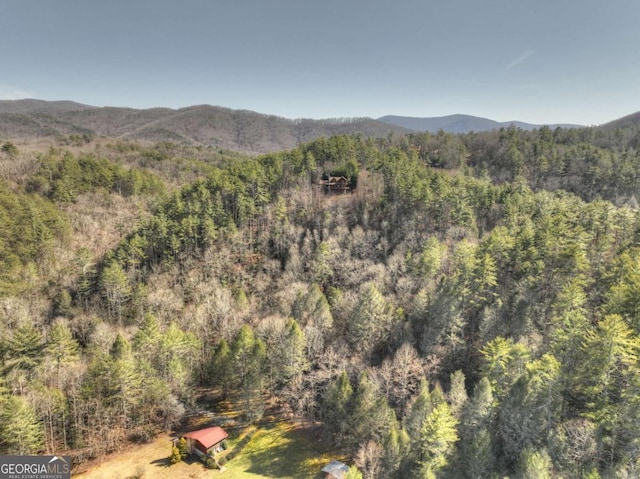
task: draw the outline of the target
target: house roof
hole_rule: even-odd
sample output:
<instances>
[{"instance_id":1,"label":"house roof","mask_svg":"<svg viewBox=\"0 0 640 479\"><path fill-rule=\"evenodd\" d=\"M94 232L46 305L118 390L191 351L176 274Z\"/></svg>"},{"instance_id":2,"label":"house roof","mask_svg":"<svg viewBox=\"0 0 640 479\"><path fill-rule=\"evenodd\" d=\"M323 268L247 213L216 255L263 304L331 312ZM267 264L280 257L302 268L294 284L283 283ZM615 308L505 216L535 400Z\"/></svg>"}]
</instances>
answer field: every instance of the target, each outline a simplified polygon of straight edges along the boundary
<instances>
[{"instance_id":1,"label":"house roof","mask_svg":"<svg viewBox=\"0 0 640 479\"><path fill-rule=\"evenodd\" d=\"M320 471L329 474L337 478L342 478L349 471L349 467L345 464L339 461L333 460Z\"/></svg>"},{"instance_id":2,"label":"house roof","mask_svg":"<svg viewBox=\"0 0 640 479\"><path fill-rule=\"evenodd\" d=\"M318 184L324 184L326 185L335 184L339 182L344 182L348 184L350 182L349 179L343 176L338 177L332 176L327 179L321 179Z\"/></svg>"},{"instance_id":3,"label":"house roof","mask_svg":"<svg viewBox=\"0 0 640 479\"><path fill-rule=\"evenodd\" d=\"M207 449L217 444L222 441L228 437L228 433L221 428L216 426L190 432L184 435L185 438L189 438L195 440L199 442Z\"/></svg>"}]
</instances>

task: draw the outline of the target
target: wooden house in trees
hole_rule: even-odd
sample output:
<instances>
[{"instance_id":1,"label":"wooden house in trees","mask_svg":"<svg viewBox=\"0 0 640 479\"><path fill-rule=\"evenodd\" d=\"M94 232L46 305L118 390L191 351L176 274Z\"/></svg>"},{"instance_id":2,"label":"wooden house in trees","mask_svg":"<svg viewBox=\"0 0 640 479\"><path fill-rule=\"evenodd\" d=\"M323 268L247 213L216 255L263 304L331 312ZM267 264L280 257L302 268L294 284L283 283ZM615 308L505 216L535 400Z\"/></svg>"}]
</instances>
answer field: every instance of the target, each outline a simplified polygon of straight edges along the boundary
<instances>
[{"instance_id":1,"label":"wooden house in trees","mask_svg":"<svg viewBox=\"0 0 640 479\"><path fill-rule=\"evenodd\" d=\"M183 435L187 442L187 451L191 454L195 454L199 456L203 456L212 455L223 450L224 448L224 440L228 437L228 433L221 428L216 426L190 432Z\"/></svg>"},{"instance_id":2,"label":"wooden house in trees","mask_svg":"<svg viewBox=\"0 0 640 479\"><path fill-rule=\"evenodd\" d=\"M320 471L325 475L323 477L327 479L343 479L349 471L349 467L345 464L339 461L333 460Z\"/></svg>"},{"instance_id":3,"label":"wooden house in trees","mask_svg":"<svg viewBox=\"0 0 640 479\"><path fill-rule=\"evenodd\" d=\"M350 180L343 176L336 177L332 176L327 179L323 179L319 181L318 186L321 190L323 192L327 194L343 194L349 192L351 188Z\"/></svg>"}]
</instances>

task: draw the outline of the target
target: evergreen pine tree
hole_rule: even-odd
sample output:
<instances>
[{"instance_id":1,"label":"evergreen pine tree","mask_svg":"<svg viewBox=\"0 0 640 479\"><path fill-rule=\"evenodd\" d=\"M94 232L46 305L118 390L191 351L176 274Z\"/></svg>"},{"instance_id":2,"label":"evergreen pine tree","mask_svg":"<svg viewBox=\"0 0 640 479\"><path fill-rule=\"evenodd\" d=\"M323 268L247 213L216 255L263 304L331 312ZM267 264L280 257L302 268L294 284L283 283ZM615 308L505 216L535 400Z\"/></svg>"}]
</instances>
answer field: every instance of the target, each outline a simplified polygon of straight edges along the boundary
<instances>
[{"instance_id":1,"label":"evergreen pine tree","mask_svg":"<svg viewBox=\"0 0 640 479\"><path fill-rule=\"evenodd\" d=\"M209 381L212 385L220 387L222 391L223 399L226 399L230 388L232 385L232 376L231 351L226 340L224 338L219 341L211 360Z\"/></svg>"},{"instance_id":2,"label":"evergreen pine tree","mask_svg":"<svg viewBox=\"0 0 640 479\"><path fill-rule=\"evenodd\" d=\"M47 354L53 361L56 367L56 385L60 388L60 370L62 365L71 363L79 359L78 346L66 322L59 320L53 324L49 334L49 340L46 346L45 350Z\"/></svg>"},{"instance_id":3,"label":"evergreen pine tree","mask_svg":"<svg viewBox=\"0 0 640 479\"><path fill-rule=\"evenodd\" d=\"M421 470L431 471L435 473L446 465L447 465L449 457L454 452L454 444L458 441L457 426L458 422L452 413L450 406L444 402L439 404L428 414L423 423L419 445L419 455L418 463L421 467Z\"/></svg>"},{"instance_id":4,"label":"evergreen pine tree","mask_svg":"<svg viewBox=\"0 0 640 479\"><path fill-rule=\"evenodd\" d=\"M33 408L22 397L16 396L9 396L4 402L2 411L0 411L0 450L4 454L26 455L30 454L34 454L42 450L44 442L44 433L42 424L39 421Z\"/></svg>"},{"instance_id":5,"label":"evergreen pine tree","mask_svg":"<svg viewBox=\"0 0 640 479\"><path fill-rule=\"evenodd\" d=\"M6 347L6 364L9 369L18 369L30 372L34 370L42 361L42 353L44 346L43 335L30 324L22 326L15 330L7 342Z\"/></svg>"},{"instance_id":6,"label":"evergreen pine tree","mask_svg":"<svg viewBox=\"0 0 640 479\"><path fill-rule=\"evenodd\" d=\"M373 285L369 285L365 289L349 323L349 339L354 346L362 353L366 355L370 355L383 339L390 329L393 316L390 306L377 288Z\"/></svg>"},{"instance_id":7,"label":"evergreen pine tree","mask_svg":"<svg viewBox=\"0 0 640 479\"><path fill-rule=\"evenodd\" d=\"M489 478L494 470L495 460L491 430L492 417L494 413L494 401L489 380L484 376L476 386L472 396L463 408L461 423L459 427L461 440L458 447L459 451L458 460L467 478L472 479Z\"/></svg>"},{"instance_id":8,"label":"evergreen pine tree","mask_svg":"<svg viewBox=\"0 0 640 479\"><path fill-rule=\"evenodd\" d=\"M350 428L351 412L351 399L354 392L347 374L344 370L328 387L323 397L322 404L322 415L326 424L334 431L340 443L347 434Z\"/></svg>"}]
</instances>

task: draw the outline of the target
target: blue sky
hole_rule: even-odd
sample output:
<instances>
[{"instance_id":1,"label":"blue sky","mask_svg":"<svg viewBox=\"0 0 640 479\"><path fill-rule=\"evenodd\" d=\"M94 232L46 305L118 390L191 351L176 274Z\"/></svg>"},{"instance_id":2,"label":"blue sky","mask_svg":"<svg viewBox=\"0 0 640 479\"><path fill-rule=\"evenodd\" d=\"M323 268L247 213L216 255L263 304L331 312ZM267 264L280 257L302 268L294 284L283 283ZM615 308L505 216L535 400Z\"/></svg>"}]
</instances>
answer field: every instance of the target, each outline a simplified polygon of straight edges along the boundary
<instances>
[{"instance_id":1,"label":"blue sky","mask_svg":"<svg viewBox=\"0 0 640 479\"><path fill-rule=\"evenodd\" d=\"M367 0L0 0L0 99L31 97L52 100L67 99L98 106L179 107L205 103L295 118L378 117L387 114L427 117L461 113L487 117L501 121L518 120L541 123L599 124L640 110L640 0L440 0Z\"/></svg>"}]
</instances>

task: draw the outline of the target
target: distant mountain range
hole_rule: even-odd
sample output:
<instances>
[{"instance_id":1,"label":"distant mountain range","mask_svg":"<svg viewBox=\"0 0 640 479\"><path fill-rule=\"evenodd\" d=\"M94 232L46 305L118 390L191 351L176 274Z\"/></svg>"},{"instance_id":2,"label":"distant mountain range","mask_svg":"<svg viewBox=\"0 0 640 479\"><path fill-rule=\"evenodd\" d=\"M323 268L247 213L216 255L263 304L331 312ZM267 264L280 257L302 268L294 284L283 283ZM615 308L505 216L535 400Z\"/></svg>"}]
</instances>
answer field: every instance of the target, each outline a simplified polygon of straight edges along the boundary
<instances>
[{"instance_id":1,"label":"distant mountain range","mask_svg":"<svg viewBox=\"0 0 640 479\"><path fill-rule=\"evenodd\" d=\"M0 140L6 139L66 136L74 134L89 134L107 137L154 142L167 141L198 145L209 145L222 149L253 153L262 153L290 149L300 144L320 137L341 134L361 134L367 137L386 137L391 134L405 134L411 132L436 132L441 129L447 132L458 133L489 131L512 125L528 131L541 126L517 121L499 122L484 118L460 114L441 117L421 118L387 115L377 119L363 118L330 119L322 120L300 119L295 120L243 110L234 110L216 106L200 105L177 109L164 108L138 109L115 107L96 107L69 101L48 101L32 99L20 100L0 100ZM638 113L607 124L614 126L638 121ZM568 124L555 124L547 126L569 128L581 126Z\"/></svg>"},{"instance_id":2,"label":"distant mountain range","mask_svg":"<svg viewBox=\"0 0 640 479\"><path fill-rule=\"evenodd\" d=\"M377 120L390 125L399 126L417 132L436 132L440 130L452 133L467 133L472 131L477 132L489 131L513 125L524 130L532 130L540 128L542 125L531 124L519 121L498 122L490 119L468 115L458 114L439 117L428 117L424 118L388 115L377 119ZM565 128L578 128L582 125L564 124L546 125L552 128L560 127Z\"/></svg>"},{"instance_id":3,"label":"distant mountain range","mask_svg":"<svg viewBox=\"0 0 640 479\"><path fill-rule=\"evenodd\" d=\"M193 106L176 110L167 108L139 109L108 107L99 108L67 101L30 100L0 100L0 138L25 138L90 134L108 137L154 142L167 141L199 145L210 145L224 149L252 153L262 153L289 149L322 136L359 133L368 137L385 137L392 133L406 134L409 130L368 118L314 120L306 119L292 120L276 116L206 105Z\"/></svg>"}]
</instances>

